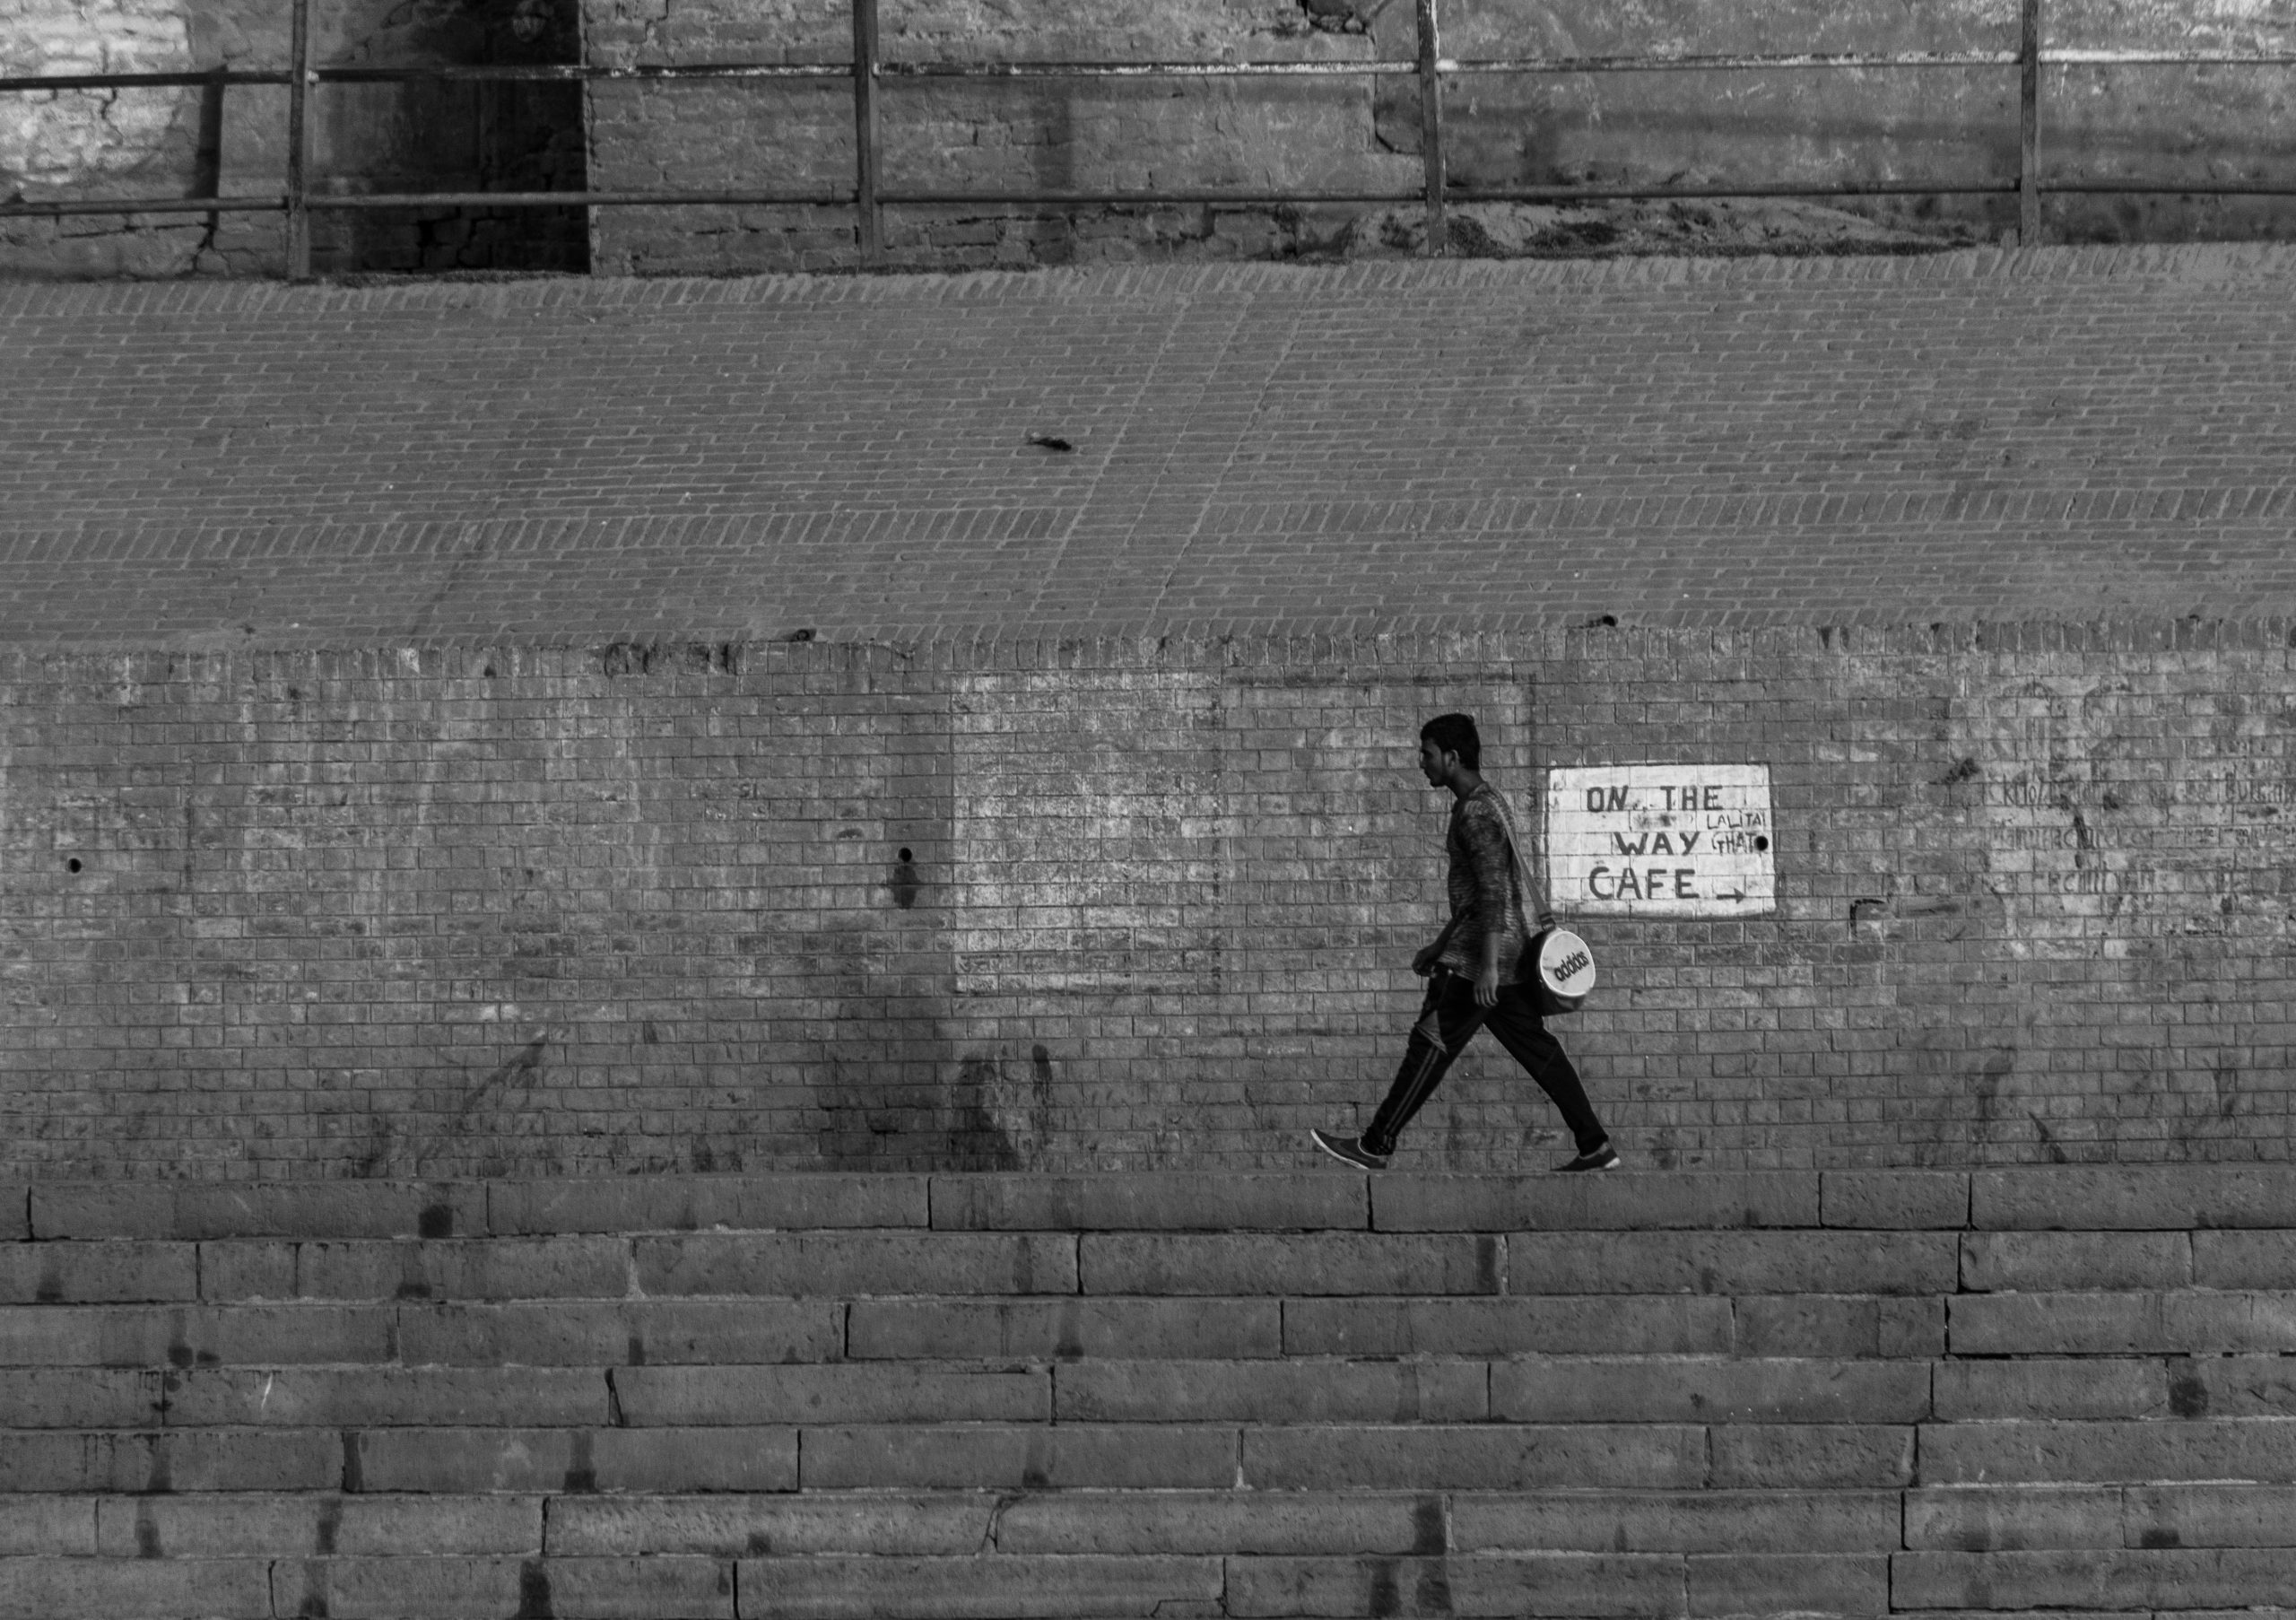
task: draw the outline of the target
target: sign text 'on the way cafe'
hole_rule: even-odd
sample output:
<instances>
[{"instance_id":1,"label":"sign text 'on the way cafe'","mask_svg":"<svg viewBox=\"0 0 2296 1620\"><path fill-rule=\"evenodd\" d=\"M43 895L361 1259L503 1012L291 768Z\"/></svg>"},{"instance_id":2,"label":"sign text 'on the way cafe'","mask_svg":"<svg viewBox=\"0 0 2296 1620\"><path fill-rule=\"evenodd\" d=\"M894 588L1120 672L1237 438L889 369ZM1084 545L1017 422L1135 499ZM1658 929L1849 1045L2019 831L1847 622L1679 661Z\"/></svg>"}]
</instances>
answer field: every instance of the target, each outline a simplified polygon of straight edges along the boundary
<instances>
[{"instance_id":1,"label":"sign text 'on the way cafe'","mask_svg":"<svg viewBox=\"0 0 2296 1620\"><path fill-rule=\"evenodd\" d=\"M1561 913L1720 917L1765 915L1775 911L1774 825L1768 767L1762 764L1643 764L1553 770L1547 778L1545 840L1552 901Z\"/></svg>"}]
</instances>

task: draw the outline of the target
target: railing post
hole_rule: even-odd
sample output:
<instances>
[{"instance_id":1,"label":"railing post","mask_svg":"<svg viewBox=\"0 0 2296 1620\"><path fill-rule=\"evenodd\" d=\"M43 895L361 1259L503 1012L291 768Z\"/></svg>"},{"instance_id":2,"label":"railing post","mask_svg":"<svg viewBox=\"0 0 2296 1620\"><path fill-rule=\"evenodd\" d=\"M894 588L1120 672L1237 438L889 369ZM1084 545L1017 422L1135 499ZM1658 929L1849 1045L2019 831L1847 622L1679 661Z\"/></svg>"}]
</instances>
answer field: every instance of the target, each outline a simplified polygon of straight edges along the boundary
<instances>
[{"instance_id":1,"label":"railing post","mask_svg":"<svg viewBox=\"0 0 2296 1620\"><path fill-rule=\"evenodd\" d=\"M859 253L864 267L881 267L883 256L880 205L877 199L881 155L880 121L876 98L879 55L877 0L852 0L854 101L856 126L856 202Z\"/></svg>"},{"instance_id":2,"label":"railing post","mask_svg":"<svg viewBox=\"0 0 2296 1620\"><path fill-rule=\"evenodd\" d=\"M291 20L288 147L286 169L286 273L291 280L307 280L311 275L311 248L308 197L309 147L309 0L291 0Z\"/></svg>"},{"instance_id":3,"label":"railing post","mask_svg":"<svg viewBox=\"0 0 2296 1620\"><path fill-rule=\"evenodd\" d=\"M2041 240L2039 111L2040 54L2040 0L2022 0L2020 53L2021 75L2020 109L2019 245L2022 247L2039 246Z\"/></svg>"},{"instance_id":4,"label":"railing post","mask_svg":"<svg viewBox=\"0 0 2296 1620\"><path fill-rule=\"evenodd\" d=\"M1445 209L1446 170L1440 101L1439 47L1436 0L1417 0L1418 73L1420 81L1421 126L1425 190L1425 254L1439 257L1447 251L1448 228Z\"/></svg>"}]
</instances>

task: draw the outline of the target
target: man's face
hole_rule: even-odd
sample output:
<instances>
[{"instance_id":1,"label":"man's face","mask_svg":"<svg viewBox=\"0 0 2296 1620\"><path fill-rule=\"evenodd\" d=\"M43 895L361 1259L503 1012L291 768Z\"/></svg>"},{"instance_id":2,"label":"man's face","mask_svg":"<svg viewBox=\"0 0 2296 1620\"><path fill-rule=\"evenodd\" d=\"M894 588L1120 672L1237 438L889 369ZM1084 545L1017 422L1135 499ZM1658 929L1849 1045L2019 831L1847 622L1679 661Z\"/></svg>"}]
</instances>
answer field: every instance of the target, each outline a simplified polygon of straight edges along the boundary
<instances>
[{"instance_id":1,"label":"man's face","mask_svg":"<svg viewBox=\"0 0 2296 1620\"><path fill-rule=\"evenodd\" d=\"M1446 784L1457 756L1440 749L1432 739L1422 738L1420 746L1420 765L1430 787L1440 787Z\"/></svg>"}]
</instances>

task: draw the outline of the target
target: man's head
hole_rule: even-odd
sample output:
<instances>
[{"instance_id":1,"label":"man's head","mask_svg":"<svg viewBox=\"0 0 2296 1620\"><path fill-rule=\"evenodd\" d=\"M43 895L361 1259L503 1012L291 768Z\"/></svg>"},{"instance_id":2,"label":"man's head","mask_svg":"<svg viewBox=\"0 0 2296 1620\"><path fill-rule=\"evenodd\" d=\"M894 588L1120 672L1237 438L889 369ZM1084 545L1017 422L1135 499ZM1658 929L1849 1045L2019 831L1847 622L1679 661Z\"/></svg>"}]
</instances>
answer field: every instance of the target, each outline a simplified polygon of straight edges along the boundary
<instances>
[{"instance_id":1,"label":"man's head","mask_svg":"<svg viewBox=\"0 0 2296 1620\"><path fill-rule=\"evenodd\" d=\"M1480 771L1480 738L1473 718L1462 713L1447 713L1430 719L1421 729L1421 762L1431 786L1444 785L1452 771L1451 762L1444 756L1456 756L1457 765L1468 771Z\"/></svg>"}]
</instances>

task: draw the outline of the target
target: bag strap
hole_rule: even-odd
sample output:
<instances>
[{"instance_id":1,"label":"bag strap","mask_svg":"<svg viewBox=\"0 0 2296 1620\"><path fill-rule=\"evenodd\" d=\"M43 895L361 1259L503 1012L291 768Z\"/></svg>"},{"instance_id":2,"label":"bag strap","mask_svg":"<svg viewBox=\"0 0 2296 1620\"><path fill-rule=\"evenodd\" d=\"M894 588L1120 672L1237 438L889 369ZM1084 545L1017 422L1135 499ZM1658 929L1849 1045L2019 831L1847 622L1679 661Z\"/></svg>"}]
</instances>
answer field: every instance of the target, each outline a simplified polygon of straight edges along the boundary
<instances>
[{"instance_id":1,"label":"bag strap","mask_svg":"<svg viewBox=\"0 0 2296 1620\"><path fill-rule=\"evenodd\" d=\"M1518 838L1504 796L1494 788L1492 795L1508 834L1510 860L1514 868L1518 885L1526 901L1535 901L1537 908L1535 917L1526 921L1550 920L1553 915L1550 897L1545 890L1544 863L1535 868L1528 867L1521 857ZM1531 875L1533 869L1538 873L1538 882L1535 888Z\"/></svg>"}]
</instances>

